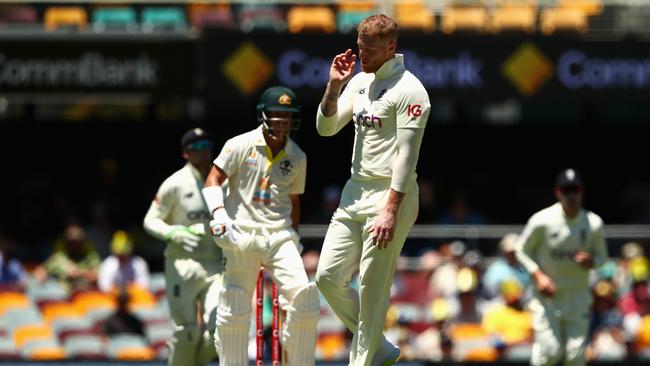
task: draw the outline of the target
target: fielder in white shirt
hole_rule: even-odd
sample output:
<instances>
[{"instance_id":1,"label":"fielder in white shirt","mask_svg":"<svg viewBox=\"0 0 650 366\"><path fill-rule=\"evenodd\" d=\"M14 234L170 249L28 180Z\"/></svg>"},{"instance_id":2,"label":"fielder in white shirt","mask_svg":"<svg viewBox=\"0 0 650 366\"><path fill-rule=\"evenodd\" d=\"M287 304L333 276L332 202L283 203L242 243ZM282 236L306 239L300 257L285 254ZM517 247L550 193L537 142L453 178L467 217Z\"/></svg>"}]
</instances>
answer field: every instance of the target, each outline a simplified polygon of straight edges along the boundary
<instances>
[{"instance_id":1,"label":"fielder in white shirt","mask_svg":"<svg viewBox=\"0 0 650 366\"><path fill-rule=\"evenodd\" d=\"M585 349L589 341L587 337L592 299L589 283L589 273L591 269L601 266L608 258L602 219L597 215L582 208L583 192L583 183L579 174L573 169L565 169L558 175L555 188L557 203L536 213L529 219L517 244L517 257L532 277L535 287L534 295L529 306L534 314L534 323L535 341L533 347L531 361L531 365L556 365L559 361L566 365L585 365Z\"/></svg>"},{"instance_id":2,"label":"fielder in white shirt","mask_svg":"<svg viewBox=\"0 0 650 366\"><path fill-rule=\"evenodd\" d=\"M289 88L278 86L265 90L257 107L260 126L256 129L228 140L217 158L206 181L203 194L214 217L210 223L215 239L223 247L225 260L223 288L218 297L216 336L221 365L248 366L247 351L252 299L260 267L264 267L278 287L281 306L286 313L281 332L281 341L288 366L309 366L315 364L316 328L320 311L318 292L315 284L309 282L300 254L298 230L300 214L300 196L304 191L306 176L306 155L289 136L290 131L298 127L300 109L294 92ZM228 190L224 200L222 186L227 180Z\"/></svg>"},{"instance_id":3,"label":"fielder in white shirt","mask_svg":"<svg viewBox=\"0 0 650 366\"><path fill-rule=\"evenodd\" d=\"M430 108L430 103L426 90L416 77L405 69L403 56L395 53L399 26L386 15L375 15L367 18L359 25L357 42L362 72L353 76L356 57L350 49L334 58L330 70L330 78L317 115L317 131L323 136L333 136L352 120L355 131L351 176L343 190L339 207L334 214L325 238L316 275L317 285L337 315L354 335L350 357L350 366L392 365L400 357L400 350L383 337L384 320L388 306L389 292L396 267L396 260L418 213L418 189L415 170L420 147ZM359 294L348 285L356 270L360 275Z\"/></svg>"},{"instance_id":4,"label":"fielder in white shirt","mask_svg":"<svg viewBox=\"0 0 650 366\"><path fill-rule=\"evenodd\" d=\"M160 187L144 219L144 229L158 239L166 241L165 260L166 291L175 332L170 342L170 353L168 362L170 366L203 366L217 356L213 337L216 314L216 295L221 287L222 252L208 232L211 215L201 193L204 181L210 168L214 143L212 137L201 128L195 128L185 133L181 141L185 166L166 179ZM197 308L203 320L203 324L197 323Z\"/></svg>"}]
</instances>

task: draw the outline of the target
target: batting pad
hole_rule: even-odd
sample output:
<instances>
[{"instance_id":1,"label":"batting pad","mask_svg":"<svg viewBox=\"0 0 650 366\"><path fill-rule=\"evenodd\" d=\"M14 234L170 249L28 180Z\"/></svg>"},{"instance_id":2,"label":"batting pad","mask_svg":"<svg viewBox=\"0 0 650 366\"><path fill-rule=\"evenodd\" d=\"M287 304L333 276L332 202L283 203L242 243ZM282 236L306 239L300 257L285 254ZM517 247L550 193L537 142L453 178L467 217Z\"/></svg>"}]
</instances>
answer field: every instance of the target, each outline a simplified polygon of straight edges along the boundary
<instances>
[{"instance_id":1,"label":"batting pad","mask_svg":"<svg viewBox=\"0 0 650 366\"><path fill-rule=\"evenodd\" d=\"M315 364L315 352L317 325L320 313L320 307L317 287L315 283L311 283L298 290L291 303L286 308L286 319L282 335L282 341L287 357L287 366L307 366Z\"/></svg>"},{"instance_id":2,"label":"batting pad","mask_svg":"<svg viewBox=\"0 0 650 366\"><path fill-rule=\"evenodd\" d=\"M219 364L223 366L237 366L248 365L247 349L248 343L248 334L251 311L251 307L250 298L244 289L234 286L228 286L219 292L219 298L217 308L217 322L216 341L220 346L220 350L219 354L220 358Z\"/></svg>"}]
</instances>

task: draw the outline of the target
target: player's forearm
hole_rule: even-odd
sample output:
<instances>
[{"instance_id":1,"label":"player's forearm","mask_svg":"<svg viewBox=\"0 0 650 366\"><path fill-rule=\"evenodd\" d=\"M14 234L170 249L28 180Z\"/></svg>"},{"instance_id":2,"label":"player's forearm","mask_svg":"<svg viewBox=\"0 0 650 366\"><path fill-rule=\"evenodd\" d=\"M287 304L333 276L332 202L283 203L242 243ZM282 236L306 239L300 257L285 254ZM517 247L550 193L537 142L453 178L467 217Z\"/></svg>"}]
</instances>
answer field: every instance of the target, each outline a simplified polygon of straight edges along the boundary
<instances>
[{"instance_id":1,"label":"player's forearm","mask_svg":"<svg viewBox=\"0 0 650 366\"><path fill-rule=\"evenodd\" d=\"M540 269L539 265L533 260L529 253L525 252L527 251L523 249L521 250L517 250L516 253L517 260L520 262L527 271L531 275L537 271L541 270Z\"/></svg>"},{"instance_id":2,"label":"player's forearm","mask_svg":"<svg viewBox=\"0 0 650 366\"><path fill-rule=\"evenodd\" d=\"M337 112L338 108L338 100L340 96L342 88L342 84L335 83L331 81L327 85L323 98L320 105L320 109L322 113L325 117L330 117L334 116Z\"/></svg>"},{"instance_id":3,"label":"player's forearm","mask_svg":"<svg viewBox=\"0 0 650 366\"><path fill-rule=\"evenodd\" d=\"M384 208L385 211L394 215L396 215L403 200L405 193L396 191L391 188L389 192L389 195Z\"/></svg>"},{"instance_id":4,"label":"player's forearm","mask_svg":"<svg viewBox=\"0 0 650 366\"><path fill-rule=\"evenodd\" d=\"M167 224L160 216L158 210L152 205L144 218L143 225L144 229L151 235L160 240L165 241L168 234L172 229L171 225Z\"/></svg>"}]
</instances>

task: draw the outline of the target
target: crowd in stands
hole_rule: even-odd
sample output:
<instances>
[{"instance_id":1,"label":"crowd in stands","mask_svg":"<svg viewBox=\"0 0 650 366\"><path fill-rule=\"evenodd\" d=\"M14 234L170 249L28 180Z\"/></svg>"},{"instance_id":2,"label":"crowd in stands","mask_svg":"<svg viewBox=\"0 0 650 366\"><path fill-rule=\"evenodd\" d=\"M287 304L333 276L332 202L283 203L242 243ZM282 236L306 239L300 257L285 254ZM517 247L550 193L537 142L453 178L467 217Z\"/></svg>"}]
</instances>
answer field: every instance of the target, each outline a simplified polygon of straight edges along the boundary
<instances>
[{"instance_id":1,"label":"crowd in stands","mask_svg":"<svg viewBox=\"0 0 650 366\"><path fill-rule=\"evenodd\" d=\"M584 32L588 30L591 19L603 14L604 3L600 0L561 0L539 3L534 0L520 0L516 1L498 0L493 2L460 0L441 1L435 0L396 0L389 3L371 0L341 0L304 4L275 2L232 2L173 4L167 6L139 5L100 5L84 4L72 6L67 5L35 6L27 4L0 7L0 25L12 27L40 26L47 31L65 29L90 30L96 32L137 32L186 31L191 28L217 28L247 32L262 30L266 31L298 33L302 32L347 33L353 31L362 19L379 11L392 11L402 30L430 33L438 30L446 34L461 31L468 31L485 33L507 31L554 33L560 31Z\"/></svg>"},{"instance_id":2,"label":"crowd in stands","mask_svg":"<svg viewBox=\"0 0 650 366\"><path fill-rule=\"evenodd\" d=\"M149 273L147 262L133 252L135 243L128 233L118 230L110 238L110 255L101 257L80 225L72 223L63 229L62 237L54 242L52 254L41 264L24 266L15 256L16 244L8 237L0 237L0 359L105 359L138 360L165 359L168 351L166 343L173 332L166 302L163 273ZM405 264L415 258L400 257L397 272L391 292L391 304L386 321L386 336L400 346L403 360L496 361L500 360L527 361L530 357L532 342L532 314L527 306L532 292L530 279L514 256L517 234L512 233L501 238L498 257L485 257L462 241L454 240L427 250L416 258L417 266ZM650 294L648 286L650 267L643 243L629 242L622 246L620 255L592 273L591 286L594 298L588 357L599 360L645 359L650 356ZM322 300L317 355L318 360L344 360L348 355L351 335ZM306 250L303 256L308 275L313 276L319 259L318 250ZM264 316L268 336L271 314L270 281L267 277ZM251 358L255 355L254 335L251 331Z\"/></svg>"}]
</instances>

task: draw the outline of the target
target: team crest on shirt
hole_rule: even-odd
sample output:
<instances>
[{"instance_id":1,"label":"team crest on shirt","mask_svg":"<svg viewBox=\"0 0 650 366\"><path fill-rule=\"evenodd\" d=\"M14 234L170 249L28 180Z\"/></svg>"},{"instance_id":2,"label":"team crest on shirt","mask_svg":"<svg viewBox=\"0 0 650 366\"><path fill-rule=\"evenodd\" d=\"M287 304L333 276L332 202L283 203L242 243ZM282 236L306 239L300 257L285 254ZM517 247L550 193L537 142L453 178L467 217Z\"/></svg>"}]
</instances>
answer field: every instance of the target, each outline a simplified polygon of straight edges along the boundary
<instances>
[{"instance_id":1,"label":"team crest on shirt","mask_svg":"<svg viewBox=\"0 0 650 366\"><path fill-rule=\"evenodd\" d=\"M293 168L293 167L292 163L288 160L283 160L285 161L280 162L279 167L280 171L283 176L286 176L290 174Z\"/></svg>"},{"instance_id":2,"label":"team crest on shirt","mask_svg":"<svg viewBox=\"0 0 650 366\"><path fill-rule=\"evenodd\" d=\"M360 90L359 88L358 94L365 94L365 90L366 90L365 88L361 88Z\"/></svg>"}]
</instances>

